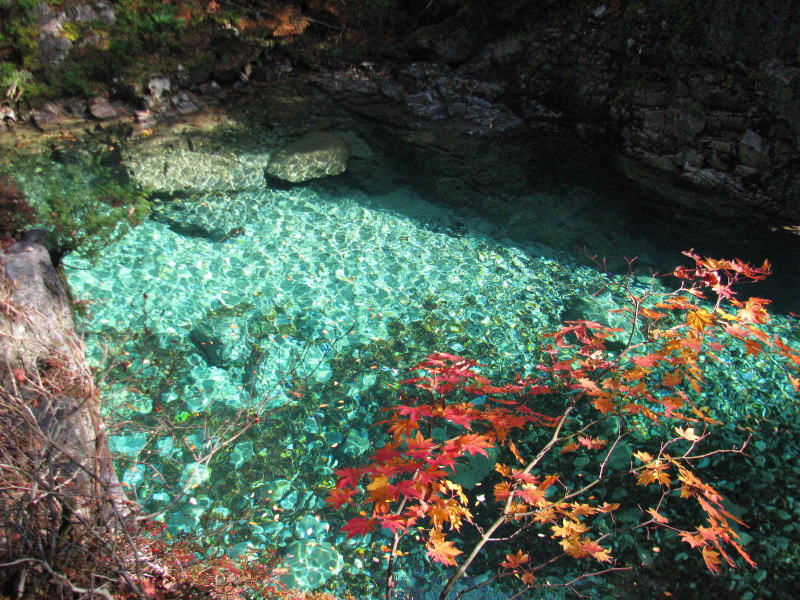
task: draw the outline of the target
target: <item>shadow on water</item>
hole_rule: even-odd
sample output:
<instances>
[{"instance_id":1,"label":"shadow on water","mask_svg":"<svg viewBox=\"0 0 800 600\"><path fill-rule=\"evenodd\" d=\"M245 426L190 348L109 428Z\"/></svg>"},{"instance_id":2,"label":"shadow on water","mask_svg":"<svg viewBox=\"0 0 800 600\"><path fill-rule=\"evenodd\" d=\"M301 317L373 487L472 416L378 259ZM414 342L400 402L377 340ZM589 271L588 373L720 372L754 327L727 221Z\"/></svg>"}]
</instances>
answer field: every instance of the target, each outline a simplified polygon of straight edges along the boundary
<instances>
[{"instance_id":1,"label":"shadow on water","mask_svg":"<svg viewBox=\"0 0 800 600\"><path fill-rule=\"evenodd\" d=\"M420 222L426 227L456 235L483 235L532 253L548 248L567 255L578 263L602 265L612 272L623 274L629 272L628 259L635 259L634 269L641 273L669 274L678 264L686 264L689 259L681 255L682 251L693 249L702 256L717 258L738 258L759 266L766 258L772 264L773 274L763 282L739 285L739 297L759 296L772 300L774 313L800 312L800 234L766 222L761 216L750 220L713 217L657 199L617 173L609 157L596 147L580 146L557 140L535 150L521 144L518 176L526 189L521 192L517 181L510 192L497 187L480 196L479 200L460 202L429 188L396 160L393 166L422 197L438 206L452 210L435 214L421 210L411 193L404 202L382 196L369 196L361 200L365 207L391 211ZM329 182L311 183L312 187L346 194L347 177L338 177Z\"/></svg>"}]
</instances>

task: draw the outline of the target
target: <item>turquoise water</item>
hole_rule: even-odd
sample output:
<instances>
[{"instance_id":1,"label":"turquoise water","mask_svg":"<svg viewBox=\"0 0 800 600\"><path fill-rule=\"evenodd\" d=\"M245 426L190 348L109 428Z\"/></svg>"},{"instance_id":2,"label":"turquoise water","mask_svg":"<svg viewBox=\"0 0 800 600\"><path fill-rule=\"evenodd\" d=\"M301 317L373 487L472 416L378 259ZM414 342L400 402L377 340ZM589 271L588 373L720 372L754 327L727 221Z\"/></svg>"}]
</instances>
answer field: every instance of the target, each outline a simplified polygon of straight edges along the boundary
<instances>
[{"instance_id":1,"label":"turquoise water","mask_svg":"<svg viewBox=\"0 0 800 600\"><path fill-rule=\"evenodd\" d=\"M418 359L430 351L461 353L489 364L498 376L531 371L537 362L541 335L567 318L615 319L606 311L622 302L623 295L613 291L620 279L587 266L557 247L558 237L587 236L596 225L590 220L569 229L577 215L556 216L560 199L551 193L526 199L540 211L523 212L506 230L495 220L435 205L407 186L378 197L343 186L313 186L288 190L263 189L204 194L158 204L152 218L105 251L95 264L68 256L66 270L75 296L86 301L85 329L89 356L106 385L106 408L120 424L111 441L124 482L146 510L157 512L174 537L190 532L209 545L240 554L249 548L280 547L291 570L286 583L304 588L326 587L365 598L375 594L374 578L381 575L380 546L388 541L380 533L347 541L338 530L346 517L326 509L323 499L333 485L335 467L356 463L383 442L373 423L395 397L394 385ZM401 586L411 588L440 577L420 554L412 555L398 574ZM564 198L585 208L606 200L575 187ZM649 238L650 264L681 258L657 256ZM485 474L479 465L464 477L478 480ZM753 386L764 385L763 375L752 369ZM60 167L50 167L39 174L58 178ZM633 283L640 292L651 282L642 276ZM35 196L38 180L32 177L26 191ZM246 426L247 431L228 445L225 441ZM544 226L541 236L524 235ZM620 236L621 248L634 244Z\"/></svg>"},{"instance_id":2,"label":"turquoise water","mask_svg":"<svg viewBox=\"0 0 800 600\"><path fill-rule=\"evenodd\" d=\"M236 552L251 544L280 546L303 566L293 584L313 587L341 573L357 578L373 570L371 547L380 539L344 542L340 517L323 508L335 466L356 460L380 439L369 428L382 404L392 399L385 388L403 377L404 369L429 351L441 350L479 357L510 373L532 370L541 331L554 328L574 296L591 296L609 283L608 277L541 245L522 247L487 236L488 222L463 217L427 202L407 187L378 198L351 191L345 195L306 188L287 191L267 190L209 197L181 208L184 222L201 217L218 229L239 228L226 242L177 234L164 222L149 220L106 251L94 267L75 258L67 259L69 280L77 298L89 299L88 341L92 359L99 365L117 343L134 363L129 370L154 368L142 362L144 338L161 361L172 346L182 356L175 384L166 387L142 375L114 385L113 404L124 418L139 422L112 439L112 450L123 454L123 479L148 509L156 510L172 502L180 483L191 482L189 493L163 515L173 535L204 530ZM269 419L271 427L257 427L206 464L200 456L219 441L213 430L243 407ZM186 438L144 430L155 409L187 429ZM163 473L144 465L156 455ZM118 342L132 326L132 315L136 318L127 343Z\"/></svg>"}]
</instances>

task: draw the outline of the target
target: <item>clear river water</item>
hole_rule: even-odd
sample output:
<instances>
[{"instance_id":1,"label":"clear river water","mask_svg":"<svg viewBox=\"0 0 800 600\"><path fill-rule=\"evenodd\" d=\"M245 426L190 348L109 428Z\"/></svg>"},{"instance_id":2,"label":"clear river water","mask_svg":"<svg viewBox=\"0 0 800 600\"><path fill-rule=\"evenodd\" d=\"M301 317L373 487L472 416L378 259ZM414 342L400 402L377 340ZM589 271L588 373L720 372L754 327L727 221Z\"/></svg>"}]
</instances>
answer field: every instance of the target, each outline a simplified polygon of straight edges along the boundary
<instances>
[{"instance_id":1,"label":"clear river water","mask_svg":"<svg viewBox=\"0 0 800 600\"><path fill-rule=\"evenodd\" d=\"M108 409L120 424L111 441L124 483L147 510L160 511L171 535L191 532L235 554L252 547L279 547L291 569L286 583L306 588L327 587L364 598L375 593L373 577L380 574L378 550L389 539L379 534L347 540L339 530L345 517L328 510L323 501L334 481L333 469L363 460L380 438L373 425L407 367L432 350L473 356L499 374L531 372L542 335L566 318L615 319L608 311L624 299L617 287L625 275L604 272L586 260L580 237L591 254L593 238L611 241L619 255L607 257L619 267L624 256L645 256L633 285L641 291L651 284L648 269L664 270L683 261L678 251L694 247L700 254L772 260L781 274L778 284L753 294L776 297L778 311L800 310L796 237L686 218L670 225L644 206L632 209L622 183L597 188L590 171L571 174L570 182L529 190L513 220L498 219L490 212L451 208L405 182L377 195L344 183L208 192L191 208L230 236L207 236L175 227L169 220L152 217L105 251L94 264L68 256L65 269L75 297L86 302L83 326L91 361L105 377ZM19 175L30 196L43 181L57 179L62 165L40 166ZM419 588L430 575L409 566L399 571L400 585ZM258 422L226 446L226 423Z\"/></svg>"}]
</instances>

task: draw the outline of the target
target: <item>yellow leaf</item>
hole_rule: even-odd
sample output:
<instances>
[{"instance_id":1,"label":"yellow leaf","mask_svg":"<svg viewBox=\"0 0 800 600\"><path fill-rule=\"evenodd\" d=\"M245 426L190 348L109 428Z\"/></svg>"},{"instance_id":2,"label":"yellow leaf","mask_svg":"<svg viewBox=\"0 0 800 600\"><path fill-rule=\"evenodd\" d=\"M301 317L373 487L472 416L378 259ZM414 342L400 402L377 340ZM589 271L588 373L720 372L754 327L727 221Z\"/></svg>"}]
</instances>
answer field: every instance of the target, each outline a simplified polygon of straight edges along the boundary
<instances>
[{"instance_id":1,"label":"yellow leaf","mask_svg":"<svg viewBox=\"0 0 800 600\"><path fill-rule=\"evenodd\" d=\"M696 434L693 427L682 428L680 427L675 427L674 431L682 438L693 442L697 441L702 438Z\"/></svg>"},{"instance_id":2,"label":"yellow leaf","mask_svg":"<svg viewBox=\"0 0 800 600\"><path fill-rule=\"evenodd\" d=\"M588 531L589 527L580 522L566 519L562 519L562 526L555 525L551 527L554 533L554 537L558 537L567 538L576 537L579 535Z\"/></svg>"},{"instance_id":3,"label":"yellow leaf","mask_svg":"<svg viewBox=\"0 0 800 600\"><path fill-rule=\"evenodd\" d=\"M372 482L367 485L367 490L373 491L378 490L385 487L389 485L388 480L388 476L384 475L376 476Z\"/></svg>"},{"instance_id":4,"label":"yellow leaf","mask_svg":"<svg viewBox=\"0 0 800 600\"><path fill-rule=\"evenodd\" d=\"M649 508L647 511L653 518L656 522L661 524L668 523L668 519L659 513L653 508Z\"/></svg>"},{"instance_id":5,"label":"yellow leaf","mask_svg":"<svg viewBox=\"0 0 800 600\"><path fill-rule=\"evenodd\" d=\"M687 324L698 332L702 332L705 328L713 323L714 319L713 315L703 309L698 309L687 313Z\"/></svg>"}]
</instances>

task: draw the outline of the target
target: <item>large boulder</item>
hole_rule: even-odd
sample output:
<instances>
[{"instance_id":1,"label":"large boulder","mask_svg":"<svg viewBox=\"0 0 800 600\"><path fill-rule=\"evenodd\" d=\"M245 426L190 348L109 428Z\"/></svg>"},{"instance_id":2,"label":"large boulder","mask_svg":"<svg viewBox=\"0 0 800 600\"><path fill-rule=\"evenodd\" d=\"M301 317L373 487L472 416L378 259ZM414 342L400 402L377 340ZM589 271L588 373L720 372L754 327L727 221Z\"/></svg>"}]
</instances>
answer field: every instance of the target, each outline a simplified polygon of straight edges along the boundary
<instances>
[{"instance_id":1,"label":"large boulder","mask_svg":"<svg viewBox=\"0 0 800 600\"><path fill-rule=\"evenodd\" d=\"M290 183L298 183L321 177L341 174L346 170L349 153L349 148L346 142L332 133L318 131L314 131L287 145L273 154L266 168L267 175Z\"/></svg>"}]
</instances>

